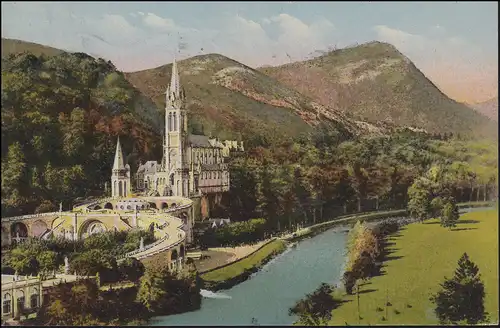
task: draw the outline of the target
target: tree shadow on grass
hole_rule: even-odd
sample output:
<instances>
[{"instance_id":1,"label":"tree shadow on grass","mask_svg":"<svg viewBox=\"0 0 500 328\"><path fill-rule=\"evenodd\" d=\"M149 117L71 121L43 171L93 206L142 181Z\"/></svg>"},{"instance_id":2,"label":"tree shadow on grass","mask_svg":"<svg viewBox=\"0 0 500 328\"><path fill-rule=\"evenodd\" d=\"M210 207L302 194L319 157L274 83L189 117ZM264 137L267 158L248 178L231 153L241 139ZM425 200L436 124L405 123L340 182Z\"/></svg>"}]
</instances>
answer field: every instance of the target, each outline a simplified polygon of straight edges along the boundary
<instances>
[{"instance_id":1,"label":"tree shadow on grass","mask_svg":"<svg viewBox=\"0 0 500 328\"><path fill-rule=\"evenodd\" d=\"M438 225L442 222L438 221L434 221L432 222L423 222L423 224L428 225L434 225L438 224Z\"/></svg>"},{"instance_id":2,"label":"tree shadow on grass","mask_svg":"<svg viewBox=\"0 0 500 328\"><path fill-rule=\"evenodd\" d=\"M457 223L457 225L462 224L475 224L481 222L477 220L459 220L455 223Z\"/></svg>"},{"instance_id":3,"label":"tree shadow on grass","mask_svg":"<svg viewBox=\"0 0 500 328\"><path fill-rule=\"evenodd\" d=\"M388 261L397 260L402 258L405 256L386 256L384 259L384 261Z\"/></svg>"},{"instance_id":4,"label":"tree shadow on grass","mask_svg":"<svg viewBox=\"0 0 500 328\"><path fill-rule=\"evenodd\" d=\"M375 289L367 289L365 290L360 290L359 292L360 296L362 294L366 294L371 293L379 290Z\"/></svg>"},{"instance_id":5,"label":"tree shadow on grass","mask_svg":"<svg viewBox=\"0 0 500 328\"><path fill-rule=\"evenodd\" d=\"M384 256L386 256L390 254L392 254L400 250L399 248L391 248L393 249L389 249L383 252Z\"/></svg>"},{"instance_id":6,"label":"tree shadow on grass","mask_svg":"<svg viewBox=\"0 0 500 328\"><path fill-rule=\"evenodd\" d=\"M453 231L458 231L473 230L477 230L477 228L454 228L450 230Z\"/></svg>"}]
</instances>

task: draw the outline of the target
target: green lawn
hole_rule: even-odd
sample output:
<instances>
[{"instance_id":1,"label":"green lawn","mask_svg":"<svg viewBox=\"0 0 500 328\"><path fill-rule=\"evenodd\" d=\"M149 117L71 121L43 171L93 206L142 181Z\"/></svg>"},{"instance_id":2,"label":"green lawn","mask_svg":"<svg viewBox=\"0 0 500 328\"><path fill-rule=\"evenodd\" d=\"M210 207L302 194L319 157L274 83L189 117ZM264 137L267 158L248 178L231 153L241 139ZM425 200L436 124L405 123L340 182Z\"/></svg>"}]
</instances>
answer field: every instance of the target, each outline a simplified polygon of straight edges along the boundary
<instances>
[{"instance_id":1,"label":"green lawn","mask_svg":"<svg viewBox=\"0 0 500 328\"><path fill-rule=\"evenodd\" d=\"M443 282L445 276L451 279L457 266L458 259L466 251L471 260L478 265L485 287L485 306L492 322L498 322L498 209L492 210L463 214L455 230L451 231L440 226L437 220L432 220L423 224L417 223L408 226L390 239L394 244L389 246L394 252L389 255L392 259L384 263L384 275L373 278L360 289L360 324L438 324L433 312L434 306L429 300L430 295L439 289L439 283ZM357 300L355 295L345 297L349 302L334 310L331 325L358 324ZM392 306L388 307L388 321L381 321L385 315L386 295ZM384 312L377 312L378 307L382 308ZM401 312L396 315L395 310Z\"/></svg>"},{"instance_id":2,"label":"green lawn","mask_svg":"<svg viewBox=\"0 0 500 328\"><path fill-rule=\"evenodd\" d=\"M245 269L249 269L255 266L259 266L263 259L267 258L271 253L276 252L280 252L284 250L286 246L285 245L286 243L282 240L277 239L269 243L248 257L231 265L229 265L223 268L209 272L200 276L204 281L224 281L237 276L243 273Z\"/></svg>"}]
</instances>

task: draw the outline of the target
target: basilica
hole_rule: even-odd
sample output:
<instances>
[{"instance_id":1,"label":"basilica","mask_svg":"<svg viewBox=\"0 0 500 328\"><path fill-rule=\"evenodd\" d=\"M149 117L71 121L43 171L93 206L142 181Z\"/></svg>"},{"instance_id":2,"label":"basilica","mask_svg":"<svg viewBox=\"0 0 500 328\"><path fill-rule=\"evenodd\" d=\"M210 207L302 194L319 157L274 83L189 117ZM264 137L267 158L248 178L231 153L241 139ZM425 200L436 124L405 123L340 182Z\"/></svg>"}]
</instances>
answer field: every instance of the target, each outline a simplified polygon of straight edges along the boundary
<instances>
[{"instance_id":1,"label":"basilica","mask_svg":"<svg viewBox=\"0 0 500 328\"><path fill-rule=\"evenodd\" d=\"M231 141L222 141L202 135L189 134L187 114L185 106L185 93L181 85L176 61L174 59L170 84L166 89L165 130L163 145L163 157L161 163L150 161L140 165L135 176L135 190L149 196L173 196L188 197L225 192L229 190L230 180L229 169L226 160L233 151L244 151L243 142ZM121 147L118 139L114 165L112 172L112 197L128 197L131 193L131 184L130 165L124 165Z\"/></svg>"}]
</instances>

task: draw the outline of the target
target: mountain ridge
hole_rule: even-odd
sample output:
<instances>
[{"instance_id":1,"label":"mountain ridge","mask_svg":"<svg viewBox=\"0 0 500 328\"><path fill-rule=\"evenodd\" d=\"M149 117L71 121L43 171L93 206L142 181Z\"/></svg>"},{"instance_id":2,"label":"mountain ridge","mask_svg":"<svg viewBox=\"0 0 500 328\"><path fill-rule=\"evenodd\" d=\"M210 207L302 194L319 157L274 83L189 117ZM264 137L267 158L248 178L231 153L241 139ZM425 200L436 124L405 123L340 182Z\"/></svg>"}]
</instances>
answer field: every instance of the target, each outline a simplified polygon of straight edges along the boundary
<instances>
[{"instance_id":1,"label":"mountain ridge","mask_svg":"<svg viewBox=\"0 0 500 328\"><path fill-rule=\"evenodd\" d=\"M432 133L451 133L471 134L477 136L496 136L497 128L485 117L471 110L466 106L450 98L430 80L405 56L394 46L385 42L374 41L352 47L330 51L318 57L304 61L272 67L259 68L260 71L275 78L284 84L295 89L325 106L333 107L340 111L352 113L358 119L373 123L381 120L391 122L400 126L413 126L424 129Z\"/></svg>"},{"instance_id":2,"label":"mountain ridge","mask_svg":"<svg viewBox=\"0 0 500 328\"><path fill-rule=\"evenodd\" d=\"M193 133L201 133L228 139L253 139L251 143L266 144L278 137L294 138L313 133L318 125L324 125L346 137L363 134L386 134L398 127L407 127L432 133L450 132L467 134L477 132L477 126L488 125L483 115L478 115L467 107L450 99L407 58L392 45L379 42L372 42L362 45L327 52L320 56L301 62L254 69L235 60L219 54L198 55L179 61L182 86L186 88L188 113L191 119ZM171 63L135 72L123 72L124 77L140 92L143 102L154 103L159 116L162 112L165 104L163 95L170 78ZM326 70L321 66L336 64L342 71ZM48 56L57 54L58 49L39 45L48 49ZM452 121L451 126L443 129L442 120ZM421 110L420 100L431 110ZM9 40L11 44L24 43L19 40ZM456 112L460 113L458 121L452 117ZM489 136L492 129L490 124L486 129ZM27 43L30 48L36 47L35 43ZM292 82L286 75L297 77ZM161 123L155 120L156 131ZM370 51L362 51L370 47L375 48ZM43 48L37 52L43 53Z\"/></svg>"},{"instance_id":3,"label":"mountain ridge","mask_svg":"<svg viewBox=\"0 0 500 328\"><path fill-rule=\"evenodd\" d=\"M497 96L488 100L481 102L470 104L465 104L468 106L489 118L497 122L498 122L498 96Z\"/></svg>"}]
</instances>

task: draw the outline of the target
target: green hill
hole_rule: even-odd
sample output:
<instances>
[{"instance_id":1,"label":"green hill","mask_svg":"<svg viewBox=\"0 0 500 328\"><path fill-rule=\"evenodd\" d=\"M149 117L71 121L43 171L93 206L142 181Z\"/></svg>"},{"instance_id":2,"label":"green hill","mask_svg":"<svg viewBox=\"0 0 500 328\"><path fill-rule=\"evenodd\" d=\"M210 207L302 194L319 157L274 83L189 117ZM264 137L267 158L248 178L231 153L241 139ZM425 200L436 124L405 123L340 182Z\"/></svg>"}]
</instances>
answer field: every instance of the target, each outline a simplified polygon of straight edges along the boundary
<instances>
[{"instance_id":1,"label":"green hill","mask_svg":"<svg viewBox=\"0 0 500 328\"><path fill-rule=\"evenodd\" d=\"M121 135L123 148L128 157L128 162L134 167L138 161L157 157L161 152L161 114L153 103L136 90L110 62L94 58L82 53L63 53L51 56L36 56L27 52L2 57L2 190L2 215L33 211L40 204L39 210L53 210L55 200L69 200L78 196L103 193L105 181L109 180L117 136Z\"/></svg>"},{"instance_id":2,"label":"green hill","mask_svg":"<svg viewBox=\"0 0 500 328\"><path fill-rule=\"evenodd\" d=\"M449 98L444 94L406 57L390 44L378 42L372 42L358 46L332 51L313 59L301 62L297 62L276 67L266 67L258 70L273 77L282 83L295 89L326 107L353 114L360 120L365 120L372 123L383 121L390 122L400 126L412 126L424 129L431 133L457 133L478 136L497 136L497 125L468 107Z\"/></svg>"},{"instance_id":3,"label":"green hill","mask_svg":"<svg viewBox=\"0 0 500 328\"><path fill-rule=\"evenodd\" d=\"M14 39L2 38L1 43L2 51L1 49L2 58L7 56L11 54L16 54L24 52L29 52L37 56L41 55L50 56L56 56L66 51L42 45L35 43Z\"/></svg>"}]
</instances>

